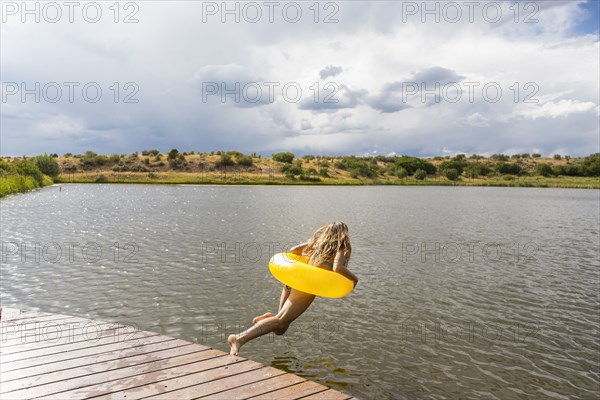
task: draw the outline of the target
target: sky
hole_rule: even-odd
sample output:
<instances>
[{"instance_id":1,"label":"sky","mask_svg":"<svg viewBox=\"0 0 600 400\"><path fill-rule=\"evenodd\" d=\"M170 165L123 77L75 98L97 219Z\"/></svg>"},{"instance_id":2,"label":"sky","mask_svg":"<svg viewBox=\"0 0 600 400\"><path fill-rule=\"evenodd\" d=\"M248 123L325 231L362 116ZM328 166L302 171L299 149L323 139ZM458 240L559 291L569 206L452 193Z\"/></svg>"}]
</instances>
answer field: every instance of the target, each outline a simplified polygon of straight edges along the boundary
<instances>
[{"instance_id":1,"label":"sky","mask_svg":"<svg viewBox=\"0 0 600 400\"><path fill-rule=\"evenodd\" d=\"M94 151L101 154L129 153L149 149L207 152L225 149L265 155L287 150L299 155L411 155L423 157L456 154L533 153L583 156L600 151L600 92L599 1L366 1L259 1L253 2L167 1L77 2L0 1L1 156Z\"/></svg>"}]
</instances>

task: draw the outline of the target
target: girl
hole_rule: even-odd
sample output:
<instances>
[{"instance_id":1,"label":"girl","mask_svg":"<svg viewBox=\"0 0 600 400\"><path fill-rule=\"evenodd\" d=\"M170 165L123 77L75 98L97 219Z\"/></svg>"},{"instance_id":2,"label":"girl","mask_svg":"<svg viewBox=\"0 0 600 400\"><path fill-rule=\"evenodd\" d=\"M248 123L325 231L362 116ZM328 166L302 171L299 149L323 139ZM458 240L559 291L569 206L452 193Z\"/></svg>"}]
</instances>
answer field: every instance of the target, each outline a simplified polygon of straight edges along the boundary
<instances>
[{"instance_id":1,"label":"girl","mask_svg":"<svg viewBox=\"0 0 600 400\"><path fill-rule=\"evenodd\" d=\"M309 257L309 263L338 273L352 280L355 287L359 279L347 268L351 253L351 247L348 234L348 226L342 222L333 222L316 230L308 242L293 247L289 252ZM310 305L316 296L296 290L285 285L280 298L279 311L274 317L270 312L254 318L252 327L242 333L228 336L228 342L231 348L230 354L237 355L241 347L247 342L257 337L273 332L278 335L284 334L291 323L303 313Z\"/></svg>"}]
</instances>

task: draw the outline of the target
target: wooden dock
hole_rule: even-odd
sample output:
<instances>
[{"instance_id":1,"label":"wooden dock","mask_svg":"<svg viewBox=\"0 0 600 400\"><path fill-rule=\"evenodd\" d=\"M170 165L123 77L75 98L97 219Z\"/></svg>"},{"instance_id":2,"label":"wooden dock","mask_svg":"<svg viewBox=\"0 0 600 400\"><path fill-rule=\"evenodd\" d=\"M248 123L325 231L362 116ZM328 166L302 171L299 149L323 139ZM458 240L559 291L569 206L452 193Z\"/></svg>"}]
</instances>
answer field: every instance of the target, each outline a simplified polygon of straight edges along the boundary
<instances>
[{"instance_id":1,"label":"wooden dock","mask_svg":"<svg viewBox=\"0 0 600 400\"><path fill-rule=\"evenodd\" d=\"M201 345L147 331L143 331L119 324L63 315L3 308L0 312L0 396L3 400L40 398L67 399L99 398L122 399L198 399L353 399L349 395L272 367Z\"/></svg>"}]
</instances>

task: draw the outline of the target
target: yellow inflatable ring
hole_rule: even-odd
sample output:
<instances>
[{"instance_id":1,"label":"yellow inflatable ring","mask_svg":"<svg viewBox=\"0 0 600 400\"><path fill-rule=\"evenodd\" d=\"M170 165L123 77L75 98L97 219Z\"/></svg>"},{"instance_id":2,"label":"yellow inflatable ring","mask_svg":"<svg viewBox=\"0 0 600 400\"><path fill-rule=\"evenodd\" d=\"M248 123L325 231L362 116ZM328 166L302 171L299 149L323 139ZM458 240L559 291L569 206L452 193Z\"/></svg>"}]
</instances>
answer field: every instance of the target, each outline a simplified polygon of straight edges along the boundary
<instances>
[{"instance_id":1,"label":"yellow inflatable ring","mask_svg":"<svg viewBox=\"0 0 600 400\"><path fill-rule=\"evenodd\" d=\"M319 296L333 298L340 298L349 294L353 289L353 281L338 273L314 266L308 264L308 257L298 255L290 253L278 253L271 258L269 264L270 271L275 278L284 284L303 292L313 294Z\"/></svg>"}]
</instances>

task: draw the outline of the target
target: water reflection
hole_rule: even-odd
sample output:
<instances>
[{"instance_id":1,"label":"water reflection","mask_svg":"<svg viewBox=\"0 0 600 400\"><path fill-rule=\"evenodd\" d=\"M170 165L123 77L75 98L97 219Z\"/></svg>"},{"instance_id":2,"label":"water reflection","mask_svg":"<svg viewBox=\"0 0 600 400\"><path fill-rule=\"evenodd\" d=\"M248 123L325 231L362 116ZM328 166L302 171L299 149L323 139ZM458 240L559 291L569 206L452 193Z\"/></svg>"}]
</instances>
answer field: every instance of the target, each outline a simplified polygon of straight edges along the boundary
<instances>
[{"instance_id":1,"label":"water reflection","mask_svg":"<svg viewBox=\"0 0 600 400\"><path fill-rule=\"evenodd\" d=\"M600 213L598 191L502 188L388 187L192 187L129 185L64 185L61 193L54 187L1 200L2 262L0 268L0 300L3 305L115 321L225 350L227 335L247 328L254 316L276 310L281 287L268 272L269 250L304 241L316 227L335 219L348 223L354 251L350 267L361 279L356 291L342 300L318 298L284 336L268 335L244 346L243 356L339 389L358 397L383 399L480 398L596 398L600 364L598 307ZM69 243L77 243L70 258ZM57 260L57 248L62 248L62 259ZM260 248L262 253L243 251Z\"/></svg>"}]
</instances>

